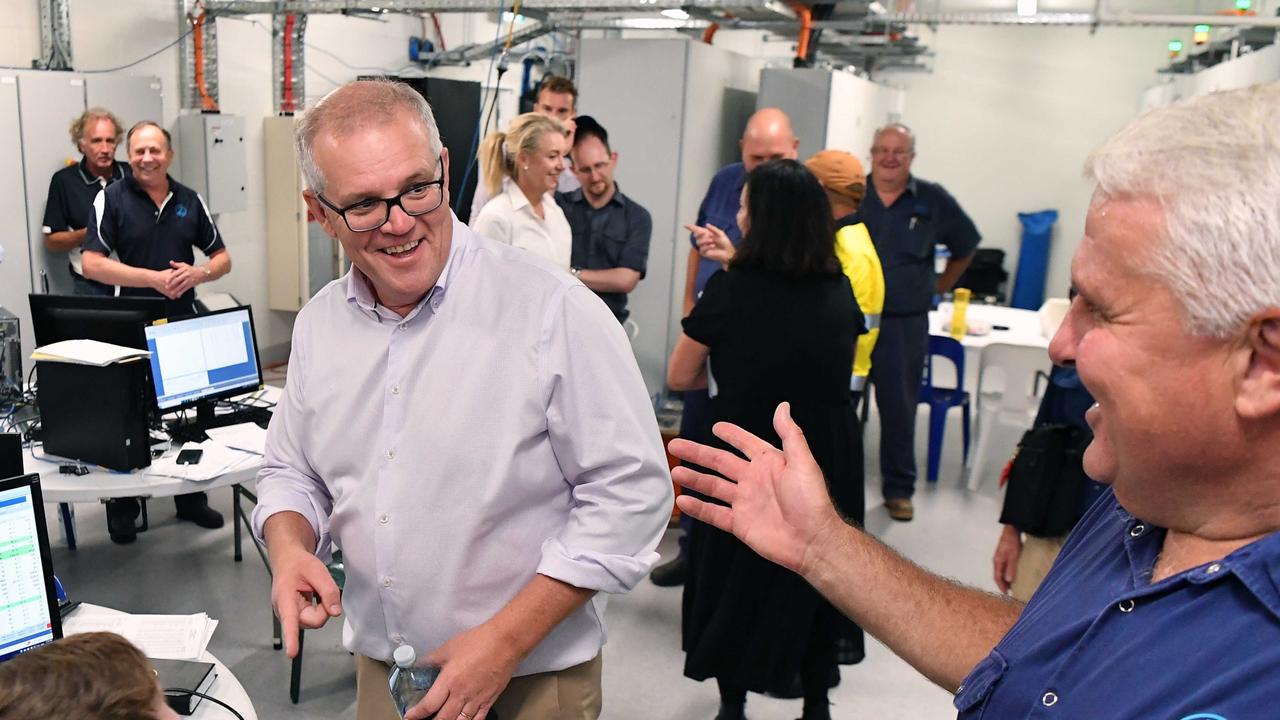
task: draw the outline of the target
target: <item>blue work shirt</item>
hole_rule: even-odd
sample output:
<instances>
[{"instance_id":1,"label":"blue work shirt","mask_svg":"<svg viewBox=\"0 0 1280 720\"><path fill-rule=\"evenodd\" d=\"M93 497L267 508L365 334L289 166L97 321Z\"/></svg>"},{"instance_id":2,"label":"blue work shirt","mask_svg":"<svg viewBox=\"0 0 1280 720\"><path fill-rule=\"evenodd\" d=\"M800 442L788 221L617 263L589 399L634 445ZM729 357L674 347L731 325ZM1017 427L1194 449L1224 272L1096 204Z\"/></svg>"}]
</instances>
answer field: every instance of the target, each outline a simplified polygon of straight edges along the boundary
<instances>
[{"instance_id":1,"label":"blue work shirt","mask_svg":"<svg viewBox=\"0 0 1280 720\"><path fill-rule=\"evenodd\" d=\"M934 267L935 245L944 244L955 259L971 256L981 240L978 230L953 197L938 184L911 177L904 192L886 209L875 189L872 176L868 176L866 196L855 214L855 221L864 223L871 235L883 268L886 288L884 316L898 316L925 313L930 310L938 281Z\"/></svg>"},{"instance_id":2,"label":"blue work shirt","mask_svg":"<svg viewBox=\"0 0 1280 720\"><path fill-rule=\"evenodd\" d=\"M1152 584L1150 580L1166 532L1124 512L1109 487L1073 532L1054 565L1016 623L988 657L978 664L964 681L954 701L961 720L996 718L1004 720L1108 718L1176 720L1275 720L1280 711L1280 531L1237 550L1221 560L1203 565Z\"/></svg>"},{"instance_id":3,"label":"blue work shirt","mask_svg":"<svg viewBox=\"0 0 1280 720\"><path fill-rule=\"evenodd\" d=\"M737 162L726 166L720 169L713 178L699 208L696 222L698 226L713 225L723 230L735 247L739 245L742 237L737 222L737 214L740 208L741 193L746 181L747 174L743 163ZM720 263L700 257L694 292L695 299L701 294L710 276L722 268ZM691 233L690 240L693 249L697 249L696 241Z\"/></svg>"},{"instance_id":4,"label":"blue work shirt","mask_svg":"<svg viewBox=\"0 0 1280 720\"><path fill-rule=\"evenodd\" d=\"M98 193L92 205L82 250L97 252L109 257L114 253L124 265L155 270L169 270L171 260L194 265L196 248L209 257L225 249L221 236L203 200L196 191L168 177L169 192L159 209L135 178L131 176L110 185ZM179 298L169 302L170 314L191 313L196 293L193 287ZM144 287L121 287L120 295L163 297L157 290Z\"/></svg>"}]
</instances>

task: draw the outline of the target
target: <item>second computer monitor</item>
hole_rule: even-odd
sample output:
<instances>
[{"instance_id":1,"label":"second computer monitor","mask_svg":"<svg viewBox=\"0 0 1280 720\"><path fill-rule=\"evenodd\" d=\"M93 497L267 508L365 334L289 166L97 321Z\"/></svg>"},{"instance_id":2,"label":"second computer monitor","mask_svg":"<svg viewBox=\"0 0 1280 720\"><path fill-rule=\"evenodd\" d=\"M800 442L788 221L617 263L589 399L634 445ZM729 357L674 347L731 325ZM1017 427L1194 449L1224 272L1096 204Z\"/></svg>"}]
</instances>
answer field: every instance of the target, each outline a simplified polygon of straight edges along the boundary
<instances>
[{"instance_id":1,"label":"second computer monitor","mask_svg":"<svg viewBox=\"0 0 1280 720\"><path fill-rule=\"evenodd\" d=\"M238 307L202 315L157 322L146 327L144 331L149 351L157 406L162 413L258 390L263 385L251 311L248 307Z\"/></svg>"},{"instance_id":2,"label":"second computer monitor","mask_svg":"<svg viewBox=\"0 0 1280 720\"><path fill-rule=\"evenodd\" d=\"M145 350L144 338L140 329L143 324L166 317L166 303L162 298L79 295L57 295L32 293L29 297L35 341L39 348L63 340L88 339Z\"/></svg>"}]
</instances>

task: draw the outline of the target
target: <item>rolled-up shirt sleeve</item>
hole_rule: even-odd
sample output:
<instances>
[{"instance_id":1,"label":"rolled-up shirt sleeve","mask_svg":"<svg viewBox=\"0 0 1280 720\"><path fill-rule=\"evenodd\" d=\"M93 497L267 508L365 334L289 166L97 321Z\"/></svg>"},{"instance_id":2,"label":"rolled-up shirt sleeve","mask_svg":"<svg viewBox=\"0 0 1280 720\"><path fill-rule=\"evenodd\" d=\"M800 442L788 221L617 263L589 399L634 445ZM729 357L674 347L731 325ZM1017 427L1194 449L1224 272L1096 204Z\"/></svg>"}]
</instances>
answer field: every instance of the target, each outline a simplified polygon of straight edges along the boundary
<instances>
[{"instance_id":1,"label":"rolled-up shirt sleeve","mask_svg":"<svg viewBox=\"0 0 1280 720\"><path fill-rule=\"evenodd\" d=\"M667 525L673 502L673 488L655 416L629 342L613 315L583 286L570 286L548 312L540 355L540 372L546 391L547 420L550 443L566 480L572 488L572 509L563 531L544 543L537 572L575 586L610 593L626 593L642 580L658 559L656 548Z\"/></svg>"},{"instance_id":2,"label":"rolled-up shirt sleeve","mask_svg":"<svg viewBox=\"0 0 1280 720\"><path fill-rule=\"evenodd\" d=\"M325 484L308 461L302 435L306 423L302 400L305 390L302 386L306 359L306 347L299 339L304 336L298 329L306 323L301 316L295 328L284 393L274 410L268 430L263 467L257 475L258 502L252 514L253 534L264 542L263 525L270 516L279 512L292 511L299 513L310 523L317 537L316 553L327 558L331 544L329 519L333 506L332 498Z\"/></svg>"}]
</instances>

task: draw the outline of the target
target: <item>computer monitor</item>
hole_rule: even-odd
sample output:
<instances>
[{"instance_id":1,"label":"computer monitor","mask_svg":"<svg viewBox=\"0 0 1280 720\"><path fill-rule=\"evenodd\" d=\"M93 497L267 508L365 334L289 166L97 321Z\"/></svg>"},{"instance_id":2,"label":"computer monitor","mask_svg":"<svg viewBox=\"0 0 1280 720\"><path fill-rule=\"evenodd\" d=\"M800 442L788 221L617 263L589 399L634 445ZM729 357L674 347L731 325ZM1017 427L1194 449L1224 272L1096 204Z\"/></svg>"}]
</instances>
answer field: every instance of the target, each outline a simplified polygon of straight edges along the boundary
<instances>
[{"instance_id":1,"label":"computer monitor","mask_svg":"<svg viewBox=\"0 0 1280 720\"><path fill-rule=\"evenodd\" d=\"M21 477L0 480L0 662L49 643L63 636L58 606L42 497L38 474L31 474Z\"/></svg>"},{"instance_id":2,"label":"computer monitor","mask_svg":"<svg viewBox=\"0 0 1280 720\"><path fill-rule=\"evenodd\" d=\"M63 340L89 339L137 349L147 349L141 329L145 324L166 317L166 300L159 298L122 296L58 295L31 293L29 299L32 316L32 327L38 348Z\"/></svg>"},{"instance_id":3,"label":"computer monitor","mask_svg":"<svg viewBox=\"0 0 1280 720\"><path fill-rule=\"evenodd\" d=\"M247 305L196 316L156 321L144 328L158 410L163 413L195 406L200 416L212 418L214 401L257 390L263 385L251 310Z\"/></svg>"}]
</instances>

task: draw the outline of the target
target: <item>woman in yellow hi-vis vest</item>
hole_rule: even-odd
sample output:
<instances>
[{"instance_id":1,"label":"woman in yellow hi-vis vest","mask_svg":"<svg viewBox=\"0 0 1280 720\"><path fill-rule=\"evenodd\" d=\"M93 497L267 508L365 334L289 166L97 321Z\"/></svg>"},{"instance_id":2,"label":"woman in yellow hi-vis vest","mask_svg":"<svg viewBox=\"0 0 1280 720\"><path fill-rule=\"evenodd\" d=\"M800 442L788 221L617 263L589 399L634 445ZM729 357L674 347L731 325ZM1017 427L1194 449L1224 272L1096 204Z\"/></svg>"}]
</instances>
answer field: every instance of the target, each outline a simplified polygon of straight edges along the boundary
<instances>
[{"instance_id":1,"label":"woman in yellow hi-vis vest","mask_svg":"<svg viewBox=\"0 0 1280 720\"><path fill-rule=\"evenodd\" d=\"M865 389L871 366L871 355L879 334L880 320L885 298L885 282L880 260L865 224L852 222L852 217L866 193L866 174L860 161L850 153L836 150L823 150L808 159L805 164L826 190L836 222L836 253L844 274L848 277L863 315L867 331L858 337L850 390L860 395Z\"/></svg>"}]
</instances>

